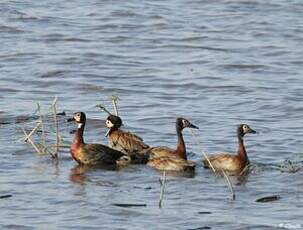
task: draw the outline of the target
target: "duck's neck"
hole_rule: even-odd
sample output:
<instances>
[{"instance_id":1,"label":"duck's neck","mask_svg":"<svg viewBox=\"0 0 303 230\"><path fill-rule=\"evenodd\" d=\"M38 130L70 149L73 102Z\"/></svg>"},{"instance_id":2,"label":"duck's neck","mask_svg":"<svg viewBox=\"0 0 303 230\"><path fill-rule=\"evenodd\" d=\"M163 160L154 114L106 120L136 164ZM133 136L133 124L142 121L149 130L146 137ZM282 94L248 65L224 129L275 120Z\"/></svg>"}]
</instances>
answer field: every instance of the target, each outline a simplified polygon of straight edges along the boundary
<instances>
[{"instance_id":1,"label":"duck's neck","mask_svg":"<svg viewBox=\"0 0 303 230\"><path fill-rule=\"evenodd\" d=\"M239 158L243 161L241 162L245 162L246 165L249 162L248 159L247 153L245 147L243 137L242 135L238 133L238 153L237 153Z\"/></svg>"},{"instance_id":2,"label":"duck's neck","mask_svg":"<svg viewBox=\"0 0 303 230\"><path fill-rule=\"evenodd\" d=\"M186 148L183 137L182 132L182 128L177 125L176 128L178 141L177 139L177 149L176 147L175 153L180 157L186 160L187 160L186 149Z\"/></svg>"},{"instance_id":3,"label":"duck's neck","mask_svg":"<svg viewBox=\"0 0 303 230\"><path fill-rule=\"evenodd\" d=\"M113 128L110 128L110 130L108 134L110 135L119 129L115 127L111 127Z\"/></svg>"},{"instance_id":4,"label":"duck's neck","mask_svg":"<svg viewBox=\"0 0 303 230\"><path fill-rule=\"evenodd\" d=\"M80 123L79 122L77 130L74 137L73 144L84 144L83 134L85 125L86 124Z\"/></svg>"}]
</instances>

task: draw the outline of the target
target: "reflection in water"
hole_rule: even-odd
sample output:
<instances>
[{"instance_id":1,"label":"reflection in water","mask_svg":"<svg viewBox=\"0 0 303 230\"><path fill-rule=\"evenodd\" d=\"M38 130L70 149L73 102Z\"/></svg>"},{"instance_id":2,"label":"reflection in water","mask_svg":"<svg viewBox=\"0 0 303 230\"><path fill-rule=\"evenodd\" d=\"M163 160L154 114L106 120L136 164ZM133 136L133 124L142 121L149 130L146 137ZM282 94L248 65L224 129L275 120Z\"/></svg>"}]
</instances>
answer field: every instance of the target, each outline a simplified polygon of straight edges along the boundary
<instances>
[{"instance_id":1,"label":"reflection in water","mask_svg":"<svg viewBox=\"0 0 303 230\"><path fill-rule=\"evenodd\" d=\"M227 175L232 185L244 185L247 181L249 174L249 172L244 173L246 174L231 175ZM216 179L223 182L223 181L226 182L226 179L223 173L217 172L216 175Z\"/></svg>"},{"instance_id":2,"label":"reflection in water","mask_svg":"<svg viewBox=\"0 0 303 230\"><path fill-rule=\"evenodd\" d=\"M96 171L99 170L108 170L113 171L111 170L116 170L119 168L115 165L104 165L92 166L82 165L78 165L76 166L70 170L70 174L69 178L71 182L82 185L84 185L87 183L85 182L90 182L89 178L87 174L90 172ZM107 185L110 183L107 182L105 182L100 184ZM101 183L97 183L99 184Z\"/></svg>"},{"instance_id":3,"label":"reflection in water","mask_svg":"<svg viewBox=\"0 0 303 230\"><path fill-rule=\"evenodd\" d=\"M82 185L85 185L85 183L87 179L86 173L92 170L88 167L83 165L78 165L76 166L70 170L70 173L69 180L74 183Z\"/></svg>"},{"instance_id":4,"label":"reflection in water","mask_svg":"<svg viewBox=\"0 0 303 230\"><path fill-rule=\"evenodd\" d=\"M177 178L180 177L190 178L194 178L196 174L195 171L188 171L184 172L176 171L166 171L166 176L169 177ZM161 171L159 171L159 174L161 175L164 173Z\"/></svg>"},{"instance_id":5,"label":"reflection in water","mask_svg":"<svg viewBox=\"0 0 303 230\"><path fill-rule=\"evenodd\" d=\"M101 177L96 180L94 180L91 178L92 177L95 177L95 172L103 170L109 171L115 170L118 168L115 166L91 166L81 165L77 165L73 168L71 168L69 176L69 180L74 184L79 185L73 195L82 196L86 194L85 188L86 190L86 186L88 183L92 183L97 186L108 187L117 187L115 186L117 185L110 181L107 181L101 180L100 181ZM89 175L91 172L91 177L90 176Z\"/></svg>"},{"instance_id":6,"label":"reflection in water","mask_svg":"<svg viewBox=\"0 0 303 230\"><path fill-rule=\"evenodd\" d=\"M233 185L244 185L247 181L248 177L250 174L252 170L251 166L249 165L248 165L240 172L229 172L231 173L225 172L225 173L228 178L232 184ZM216 174L218 176L220 176L220 178L224 178L225 177L223 172L217 171Z\"/></svg>"}]
</instances>

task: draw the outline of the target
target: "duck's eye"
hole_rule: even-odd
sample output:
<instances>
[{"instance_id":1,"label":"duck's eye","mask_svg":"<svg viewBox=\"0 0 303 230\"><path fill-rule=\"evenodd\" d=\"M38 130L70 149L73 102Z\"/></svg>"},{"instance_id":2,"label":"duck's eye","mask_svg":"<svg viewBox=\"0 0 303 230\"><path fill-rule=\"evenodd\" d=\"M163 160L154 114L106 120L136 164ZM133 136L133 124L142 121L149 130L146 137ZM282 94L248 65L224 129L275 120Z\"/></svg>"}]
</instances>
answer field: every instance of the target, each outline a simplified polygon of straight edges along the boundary
<instances>
[{"instance_id":1,"label":"duck's eye","mask_svg":"<svg viewBox=\"0 0 303 230\"><path fill-rule=\"evenodd\" d=\"M106 123L107 127L111 127L109 128L114 127L114 125L110 120L106 120Z\"/></svg>"}]
</instances>

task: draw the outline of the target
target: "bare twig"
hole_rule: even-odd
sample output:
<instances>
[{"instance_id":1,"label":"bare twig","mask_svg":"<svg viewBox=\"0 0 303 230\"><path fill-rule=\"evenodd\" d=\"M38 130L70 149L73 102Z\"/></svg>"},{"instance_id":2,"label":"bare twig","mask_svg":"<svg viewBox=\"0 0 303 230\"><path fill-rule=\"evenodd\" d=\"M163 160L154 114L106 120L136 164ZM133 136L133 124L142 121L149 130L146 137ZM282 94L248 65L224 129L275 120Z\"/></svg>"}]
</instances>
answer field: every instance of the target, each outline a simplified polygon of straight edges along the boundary
<instances>
[{"instance_id":1,"label":"bare twig","mask_svg":"<svg viewBox=\"0 0 303 230\"><path fill-rule=\"evenodd\" d=\"M236 196L235 198L235 194L233 186L228 176L222 168L222 172L228 183L229 188L232 195L232 200L235 200Z\"/></svg>"},{"instance_id":2,"label":"bare twig","mask_svg":"<svg viewBox=\"0 0 303 230\"><path fill-rule=\"evenodd\" d=\"M42 115L40 103L37 103L37 108L35 112L35 113L39 113L39 117L36 125L28 135L24 128L22 128L23 134L24 132L25 137L24 141L30 143L38 154L38 155L42 155L49 154L52 158L57 160L58 162L58 156L59 148L61 145L61 138L59 134L59 126L57 116L58 115L57 110L57 102L58 98L56 97L53 102L49 109L49 111L53 111L54 122L55 128L56 140L55 145L49 146L47 144L46 134L45 127L43 121L43 117L46 115ZM36 132L39 127L41 127L42 136L41 137L40 143L36 143L31 139L32 135Z\"/></svg>"},{"instance_id":3,"label":"bare twig","mask_svg":"<svg viewBox=\"0 0 303 230\"><path fill-rule=\"evenodd\" d=\"M101 109L101 110L105 112L109 115L111 115L111 114L103 105L99 104L97 105L96 106L96 107Z\"/></svg>"},{"instance_id":4,"label":"bare twig","mask_svg":"<svg viewBox=\"0 0 303 230\"><path fill-rule=\"evenodd\" d=\"M45 155L46 152L48 152L54 160L56 158L54 154L47 148L49 147L45 145L47 144L35 144L33 140L31 138L32 135L37 128L37 126L38 128L40 124L38 121L38 123L35 127L31 132L30 134L27 134L24 128L23 127L21 128L25 136L25 142L29 142L33 147L38 154L39 155ZM41 149L37 146L43 147L43 151L41 153Z\"/></svg>"},{"instance_id":5,"label":"bare twig","mask_svg":"<svg viewBox=\"0 0 303 230\"><path fill-rule=\"evenodd\" d=\"M31 139L29 135L28 135L23 127L21 127L21 128L23 132L26 137L27 141L32 145L35 150L39 155L43 155L43 152L42 154L40 150L36 145Z\"/></svg>"},{"instance_id":6,"label":"bare twig","mask_svg":"<svg viewBox=\"0 0 303 230\"><path fill-rule=\"evenodd\" d=\"M30 133L25 135L26 136L24 140L26 143L36 131L39 127L41 123L39 122L38 121L35 127L34 127ZM25 131L24 128L23 130Z\"/></svg>"},{"instance_id":7,"label":"bare twig","mask_svg":"<svg viewBox=\"0 0 303 230\"><path fill-rule=\"evenodd\" d=\"M117 104L118 96L114 95L113 94L111 98L114 110L116 116L120 116L118 114L118 109Z\"/></svg>"},{"instance_id":8,"label":"bare twig","mask_svg":"<svg viewBox=\"0 0 303 230\"><path fill-rule=\"evenodd\" d=\"M166 179L166 171L163 171L163 174L162 179L159 179L160 185L161 186L160 191L159 206L159 208L162 208L162 203L164 195Z\"/></svg>"},{"instance_id":9,"label":"bare twig","mask_svg":"<svg viewBox=\"0 0 303 230\"><path fill-rule=\"evenodd\" d=\"M57 100L58 98L56 97L53 102L52 107L53 107L54 119L55 126L56 136L56 150L54 155L56 160L57 159L58 159L59 144L60 140L59 135L59 131L57 130L59 130L57 118Z\"/></svg>"},{"instance_id":10,"label":"bare twig","mask_svg":"<svg viewBox=\"0 0 303 230\"><path fill-rule=\"evenodd\" d=\"M227 182L232 195L232 199L235 200L235 194L231 181L230 182L229 178L223 169L222 168L222 172ZM210 167L215 174L216 176L216 170L209 159L204 151L202 151L203 154L205 158L208 162L210 166ZM202 147L201 143L197 140L196 136L193 131L192 129L191 131L192 135L195 141L202 150Z\"/></svg>"},{"instance_id":11,"label":"bare twig","mask_svg":"<svg viewBox=\"0 0 303 230\"><path fill-rule=\"evenodd\" d=\"M41 125L42 137L42 141L43 145L46 145L46 137L45 130L43 122L43 116L42 116L40 103L37 103L37 109L39 117L40 127Z\"/></svg>"}]
</instances>

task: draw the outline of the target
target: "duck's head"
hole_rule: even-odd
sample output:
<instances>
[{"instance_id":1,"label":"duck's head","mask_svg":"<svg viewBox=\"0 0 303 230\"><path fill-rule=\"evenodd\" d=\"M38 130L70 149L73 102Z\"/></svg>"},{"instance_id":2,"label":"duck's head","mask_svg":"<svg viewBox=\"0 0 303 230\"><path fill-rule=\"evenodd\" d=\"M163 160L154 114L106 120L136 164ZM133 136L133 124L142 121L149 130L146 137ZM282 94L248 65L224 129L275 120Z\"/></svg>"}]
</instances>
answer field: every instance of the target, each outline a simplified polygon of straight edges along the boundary
<instances>
[{"instance_id":1,"label":"duck's head","mask_svg":"<svg viewBox=\"0 0 303 230\"><path fill-rule=\"evenodd\" d=\"M177 128L181 129L181 130L187 127L190 128L199 129L198 127L194 125L188 120L184 118L177 118L176 123Z\"/></svg>"},{"instance_id":2,"label":"duck's head","mask_svg":"<svg viewBox=\"0 0 303 230\"><path fill-rule=\"evenodd\" d=\"M79 128L83 127L81 126L85 124L86 120L86 116L84 112L77 112L73 114L73 117L72 117L67 120L68 122L75 121L78 125Z\"/></svg>"},{"instance_id":3,"label":"duck's head","mask_svg":"<svg viewBox=\"0 0 303 230\"><path fill-rule=\"evenodd\" d=\"M112 115L112 114L108 116L106 120L106 125L109 130L108 131L106 134L107 137L108 135L110 131L110 130L115 129L119 129L122 125L122 119L118 116Z\"/></svg>"},{"instance_id":4,"label":"duck's head","mask_svg":"<svg viewBox=\"0 0 303 230\"><path fill-rule=\"evenodd\" d=\"M257 133L256 131L252 129L246 124L240 124L238 127L238 134L240 137L244 137L245 134L249 133L253 133L253 134Z\"/></svg>"}]
</instances>

